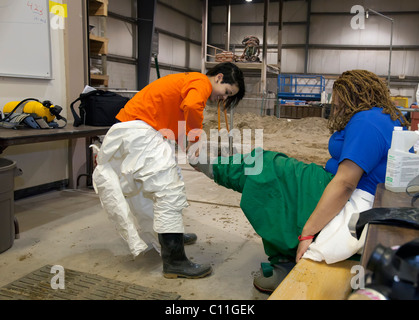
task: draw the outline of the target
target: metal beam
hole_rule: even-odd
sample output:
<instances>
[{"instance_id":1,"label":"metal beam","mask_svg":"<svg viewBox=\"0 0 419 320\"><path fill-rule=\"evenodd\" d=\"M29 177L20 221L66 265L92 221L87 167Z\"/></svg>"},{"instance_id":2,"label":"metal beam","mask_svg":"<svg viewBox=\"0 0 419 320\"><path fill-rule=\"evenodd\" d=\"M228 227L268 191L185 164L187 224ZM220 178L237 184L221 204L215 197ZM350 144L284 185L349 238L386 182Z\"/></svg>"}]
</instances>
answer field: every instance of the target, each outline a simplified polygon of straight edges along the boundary
<instances>
[{"instance_id":1,"label":"metal beam","mask_svg":"<svg viewBox=\"0 0 419 320\"><path fill-rule=\"evenodd\" d=\"M167 8L185 17L201 24L202 22L202 21L193 16L186 13L176 8L161 1L157 1L159 5Z\"/></svg>"},{"instance_id":2,"label":"metal beam","mask_svg":"<svg viewBox=\"0 0 419 320\"><path fill-rule=\"evenodd\" d=\"M202 31L201 35L202 39L201 50L201 73L205 74L206 68L205 64L207 57L207 53L208 33L208 0L203 0L202 3Z\"/></svg>"},{"instance_id":3,"label":"metal beam","mask_svg":"<svg viewBox=\"0 0 419 320\"><path fill-rule=\"evenodd\" d=\"M137 0L137 9L138 31L137 38L138 36L137 46L138 44L138 54L137 77L137 89L140 90L145 87L149 83L151 63L152 50L152 46L154 30L154 20L156 8L156 0Z\"/></svg>"},{"instance_id":4,"label":"metal beam","mask_svg":"<svg viewBox=\"0 0 419 320\"><path fill-rule=\"evenodd\" d=\"M262 22L231 22L231 26L234 27L246 26L246 27L250 26L254 26L259 27L257 26L262 26L265 24ZM282 22L282 25L305 25L306 23L306 21L296 21L292 22ZM223 22L214 22L210 24L213 26L223 26L226 24ZM279 22L269 22L268 25L271 26L278 26L279 24Z\"/></svg>"},{"instance_id":5,"label":"metal beam","mask_svg":"<svg viewBox=\"0 0 419 320\"><path fill-rule=\"evenodd\" d=\"M340 15L348 16L352 16L355 15L349 12L351 11L339 12L330 12L332 11L326 12L322 12L318 11L320 12L311 12L311 15L329 15L333 16ZM419 11L382 11L384 12L380 12L384 15L418 15L419 13Z\"/></svg>"},{"instance_id":6,"label":"metal beam","mask_svg":"<svg viewBox=\"0 0 419 320\"><path fill-rule=\"evenodd\" d=\"M163 29L159 28L156 27L155 30L157 32L160 34L164 34L170 37L184 41L189 43L194 44L198 46L200 46L203 44L199 41L197 41L187 37L179 35Z\"/></svg>"},{"instance_id":7,"label":"metal beam","mask_svg":"<svg viewBox=\"0 0 419 320\"><path fill-rule=\"evenodd\" d=\"M282 50L282 39L283 19L283 0L280 0L279 5L279 13L278 15L279 19L278 28L278 42L277 49L278 47L277 59L277 63L279 70L281 70L281 66Z\"/></svg>"},{"instance_id":8,"label":"metal beam","mask_svg":"<svg viewBox=\"0 0 419 320\"><path fill-rule=\"evenodd\" d=\"M389 45L352 45L330 44L309 44L308 47L309 49L330 50L357 50L380 51L389 51ZM419 45L393 45L392 47L393 51L415 51L419 50ZM282 44L282 49L302 49L306 48L306 43L301 43L299 44ZM238 43L236 44L231 44L237 49L242 49L246 47L242 44ZM277 44L268 44L268 50L277 49ZM211 45L218 47L222 47L224 45L220 43L216 43Z\"/></svg>"},{"instance_id":9,"label":"metal beam","mask_svg":"<svg viewBox=\"0 0 419 320\"><path fill-rule=\"evenodd\" d=\"M230 39L231 13L231 7L230 0L227 0L226 3L226 23L225 28L226 26L225 33L225 51L230 51Z\"/></svg>"},{"instance_id":10,"label":"metal beam","mask_svg":"<svg viewBox=\"0 0 419 320\"><path fill-rule=\"evenodd\" d=\"M388 51L390 47L389 45L351 45L329 44L309 44L308 47L309 49L332 50L359 50L380 51L384 51L382 50ZM419 50L419 45L400 45L394 46L393 44L392 49L398 51L403 51L407 50L411 51L415 51ZM304 48L307 46L304 44L283 44L282 49L293 49ZM275 47L269 46L270 49Z\"/></svg>"},{"instance_id":11,"label":"metal beam","mask_svg":"<svg viewBox=\"0 0 419 320\"><path fill-rule=\"evenodd\" d=\"M137 19L132 17L125 16L114 12L108 11L108 17L113 18L117 20L122 21L133 24L137 25Z\"/></svg>"},{"instance_id":12,"label":"metal beam","mask_svg":"<svg viewBox=\"0 0 419 320\"><path fill-rule=\"evenodd\" d=\"M307 17L305 45L305 56L304 69L304 73L307 74L308 72L308 62L309 54L310 34L310 29L311 9L311 0L307 0Z\"/></svg>"},{"instance_id":13,"label":"metal beam","mask_svg":"<svg viewBox=\"0 0 419 320\"><path fill-rule=\"evenodd\" d=\"M265 96L266 92L267 85L266 81L267 69L267 59L268 43L267 45L268 39L268 32L269 10L269 0L265 0L264 3L264 18L263 39L262 63L261 78L261 86L260 90L262 95Z\"/></svg>"}]
</instances>

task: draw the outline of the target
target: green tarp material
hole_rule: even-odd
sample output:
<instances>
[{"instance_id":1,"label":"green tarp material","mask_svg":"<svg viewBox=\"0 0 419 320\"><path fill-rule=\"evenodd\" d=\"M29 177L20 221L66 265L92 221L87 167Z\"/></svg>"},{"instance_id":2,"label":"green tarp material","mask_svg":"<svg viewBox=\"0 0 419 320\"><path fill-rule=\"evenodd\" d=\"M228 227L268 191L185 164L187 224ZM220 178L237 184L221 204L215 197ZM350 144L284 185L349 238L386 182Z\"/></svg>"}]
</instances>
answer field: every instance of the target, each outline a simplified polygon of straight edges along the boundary
<instances>
[{"instance_id":1,"label":"green tarp material","mask_svg":"<svg viewBox=\"0 0 419 320\"><path fill-rule=\"evenodd\" d=\"M259 148L254 150L249 154L237 154L227 158L219 157L217 164L213 164L214 174L214 181L220 185L242 193L240 205L247 218L255 230L262 237L265 252L273 264L284 258L294 259L298 242L298 238L307 220L316 206L326 186L334 176L325 171L323 167L313 163L309 164L301 162L282 153L266 151ZM260 174L245 174L246 169L252 169ZM253 159L252 164L245 163Z\"/></svg>"}]
</instances>

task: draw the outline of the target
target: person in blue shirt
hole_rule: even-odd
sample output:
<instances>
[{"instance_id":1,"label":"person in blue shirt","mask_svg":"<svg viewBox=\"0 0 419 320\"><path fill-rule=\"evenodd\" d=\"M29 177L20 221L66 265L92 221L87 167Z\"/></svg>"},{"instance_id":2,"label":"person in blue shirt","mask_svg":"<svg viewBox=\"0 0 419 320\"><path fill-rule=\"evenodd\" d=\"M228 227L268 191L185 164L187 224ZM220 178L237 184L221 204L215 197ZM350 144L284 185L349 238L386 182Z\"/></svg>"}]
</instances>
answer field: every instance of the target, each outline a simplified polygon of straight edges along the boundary
<instances>
[{"instance_id":1,"label":"person in blue shirt","mask_svg":"<svg viewBox=\"0 0 419 320\"><path fill-rule=\"evenodd\" d=\"M312 256L314 260L325 260L330 263L346 259L364 246L362 240L358 241L344 230L347 224L348 217L356 211L360 212L371 209L377 184L384 183L388 151L391 145L392 133L395 126L409 126L408 121L391 101L389 90L384 82L374 73L364 70L354 70L345 72L333 83L333 101L328 125L331 135L329 142L329 150L331 157L325 167L312 163L308 164L289 157L283 153L254 149L250 155L235 154L227 159L218 158L214 165L196 164L195 169L206 174L219 184L242 193L240 205L244 213L257 233L261 236L264 248L273 269L269 276L263 275L254 279L254 285L262 291L272 292L290 269L285 267L284 261L292 262L291 266L306 254ZM252 166L260 165L259 174L246 174L244 170ZM249 165L245 158L254 157L254 163ZM340 239L333 242L329 239ZM322 229L326 235L321 235Z\"/></svg>"}]
</instances>

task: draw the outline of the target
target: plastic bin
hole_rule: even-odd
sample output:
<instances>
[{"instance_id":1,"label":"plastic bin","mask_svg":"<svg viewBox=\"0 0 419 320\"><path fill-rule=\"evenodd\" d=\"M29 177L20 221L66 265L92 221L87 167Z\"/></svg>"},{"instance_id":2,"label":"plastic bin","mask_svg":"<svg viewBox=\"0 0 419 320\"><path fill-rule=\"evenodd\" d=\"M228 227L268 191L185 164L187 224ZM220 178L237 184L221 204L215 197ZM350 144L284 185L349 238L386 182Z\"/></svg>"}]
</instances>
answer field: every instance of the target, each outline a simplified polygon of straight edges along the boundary
<instances>
[{"instance_id":1,"label":"plastic bin","mask_svg":"<svg viewBox=\"0 0 419 320\"><path fill-rule=\"evenodd\" d=\"M391 100L396 103L396 106L399 107L403 108L407 108L409 107L408 103L408 99L407 97L395 96L390 98L392 99Z\"/></svg>"},{"instance_id":2,"label":"plastic bin","mask_svg":"<svg viewBox=\"0 0 419 320\"><path fill-rule=\"evenodd\" d=\"M13 245L15 236L14 217L14 178L16 174L16 162L5 158L0 158L0 230L0 253L1 253L9 249Z\"/></svg>"}]
</instances>

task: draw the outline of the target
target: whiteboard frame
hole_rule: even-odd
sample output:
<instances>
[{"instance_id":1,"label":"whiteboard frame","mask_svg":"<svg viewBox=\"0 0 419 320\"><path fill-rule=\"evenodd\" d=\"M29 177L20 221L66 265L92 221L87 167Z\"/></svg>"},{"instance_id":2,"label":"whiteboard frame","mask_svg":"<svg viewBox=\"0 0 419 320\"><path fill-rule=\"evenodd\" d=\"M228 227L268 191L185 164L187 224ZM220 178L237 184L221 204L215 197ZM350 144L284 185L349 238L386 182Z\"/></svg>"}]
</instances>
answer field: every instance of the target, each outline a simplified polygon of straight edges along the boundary
<instances>
[{"instance_id":1,"label":"whiteboard frame","mask_svg":"<svg viewBox=\"0 0 419 320\"><path fill-rule=\"evenodd\" d=\"M51 34L51 21L50 16L51 14L49 10L49 0L44 0L45 4L45 8L47 9L48 13L46 17L46 23L48 39L48 68L47 72L49 73L49 76L37 75L18 74L10 73L2 73L0 70L0 77L26 78L29 79L38 79L51 80L53 79L52 64L52 55Z\"/></svg>"}]
</instances>

